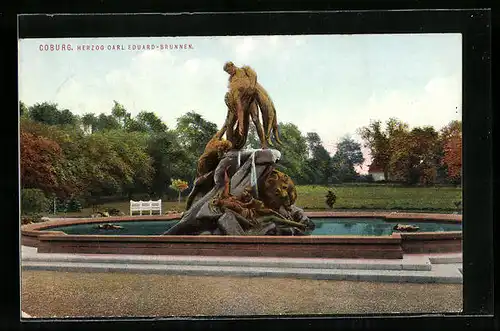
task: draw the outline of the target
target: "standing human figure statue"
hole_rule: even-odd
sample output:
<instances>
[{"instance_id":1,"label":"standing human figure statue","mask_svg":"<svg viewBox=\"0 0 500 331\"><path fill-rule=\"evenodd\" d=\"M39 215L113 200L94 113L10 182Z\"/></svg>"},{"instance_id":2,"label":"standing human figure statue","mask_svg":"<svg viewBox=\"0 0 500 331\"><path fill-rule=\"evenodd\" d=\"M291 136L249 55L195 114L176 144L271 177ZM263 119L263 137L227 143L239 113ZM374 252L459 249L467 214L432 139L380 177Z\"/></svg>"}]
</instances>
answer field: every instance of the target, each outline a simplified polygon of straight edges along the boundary
<instances>
[{"instance_id":1,"label":"standing human figure statue","mask_svg":"<svg viewBox=\"0 0 500 331\"><path fill-rule=\"evenodd\" d=\"M273 134L277 143L281 144L279 137L275 107L267 92L257 81L257 75L253 69L248 66L244 66L239 68L231 62L226 62L223 68L229 75L228 90L225 96L225 102L228 108L228 112L226 120L221 130L226 132L226 138L233 143L233 148L237 149L241 149L246 142L249 128L249 118L250 116L254 124L261 143L261 148L265 149L268 145L272 145L271 138L271 134ZM259 108L262 114L262 125L259 118Z\"/></svg>"}]
</instances>

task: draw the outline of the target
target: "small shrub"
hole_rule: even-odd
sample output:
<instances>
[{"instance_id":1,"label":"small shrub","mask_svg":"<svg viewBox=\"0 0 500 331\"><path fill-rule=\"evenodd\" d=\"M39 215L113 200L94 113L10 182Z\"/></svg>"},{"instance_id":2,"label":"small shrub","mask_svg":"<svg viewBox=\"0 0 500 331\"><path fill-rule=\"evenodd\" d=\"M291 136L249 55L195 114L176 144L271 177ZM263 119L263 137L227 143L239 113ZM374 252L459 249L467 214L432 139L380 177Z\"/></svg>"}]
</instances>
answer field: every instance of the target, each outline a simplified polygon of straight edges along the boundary
<instances>
[{"instance_id":1,"label":"small shrub","mask_svg":"<svg viewBox=\"0 0 500 331\"><path fill-rule=\"evenodd\" d=\"M82 206L81 202L77 199L73 197L72 197L66 201L66 212L80 212L82 208Z\"/></svg>"},{"instance_id":2,"label":"small shrub","mask_svg":"<svg viewBox=\"0 0 500 331\"><path fill-rule=\"evenodd\" d=\"M326 204L331 208L333 208L333 206L335 203L337 198L334 192L330 190L328 190L328 192L326 196Z\"/></svg>"},{"instance_id":3,"label":"small shrub","mask_svg":"<svg viewBox=\"0 0 500 331\"><path fill-rule=\"evenodd\" d=\"M120 216L124 214L119 210L120 209L115 208L109 208L106 210L109 216Z\"/></svg>"},{"instance_id":4,"label":"small shrub","mask_svg":"<svg viewBox=\"0 0 500 331\"><path fill-rule=\"evenodd\" d=\"M42 218L41 214L35 213L34 214L26 215L22 215L21 218L21 225L29 224L33 223L37 223L42 222Z\"/></svg>"},{"instance_id":5,"label":"small shrub","mask_svg":"<svg viewBox=\"0 0 500 331\"><path fill-rule=\"evenodd\" d=\"M21 189L21 214L25 215L34 213L38 213L45 212L49 205L49 201L42 190L38 189Z\"/></svg>"},{"instance_id":6,"label":"small shrub","mask_svg":"<svg viewBox=\"0 0 500 331\"><path fill-rule=\"evenodd\" d=\"M66 212L67 210L67 204L65 200L59 198L55 198L56 202L56 212ZM53 207L54 202L53 199L51 205L49 208L52 213L54 212L54 205Z\"/></svg>"}]
</instances>

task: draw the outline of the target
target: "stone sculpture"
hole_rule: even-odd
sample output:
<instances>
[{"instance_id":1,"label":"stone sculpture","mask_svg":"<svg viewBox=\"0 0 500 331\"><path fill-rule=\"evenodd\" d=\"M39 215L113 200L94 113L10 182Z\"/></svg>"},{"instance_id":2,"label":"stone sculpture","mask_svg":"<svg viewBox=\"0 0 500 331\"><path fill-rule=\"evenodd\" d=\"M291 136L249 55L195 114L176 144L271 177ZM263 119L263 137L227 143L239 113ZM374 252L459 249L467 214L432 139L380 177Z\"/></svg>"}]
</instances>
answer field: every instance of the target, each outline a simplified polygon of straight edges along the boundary
<instances>
[{"instance_id":1,"label":"stone sculpture","mask_svg":"<svg viewBox=\"0 0 500 331\"><path fill-rule=\"evenodd\" d=\"M96 226L97 229L110 230L119 229L123 229L123 227L115 224L110 223L106 223L104 224L100 224Z\"/></svg>"},{"instance_id":2,"label":"stone sculpture","mask_svg":"<svg viewBox=\"0 0 500 331\"><path fill-rule=\"evenodd\" d=\"M230 74L228 91L225 96L228 113L225 123L222 127L207 144L204 153L198 160L197 177L188 198L186 209L178 223L166 231L164 235L305 235L314 229L314 224L295 203L297 196L294 184L291 178L275 168L282 154L278 150L267 148L272 145L271 134L277 143L281 144L277 127L276 110L268 94L257 81L257 74L248 65L238 69L231 61L224 64L224 70ZM262 148L255 150L243 150L249 130L250 117L256 127ZM259 108L262 114L263 126L259 120Z\"/></svg>"},{"instance_id":3,"label":"stone sculpture","mask_svg":"<svg viewBox=\"0 0 500 331\"><path fill-rule=\"evenodd\" d=\"M226 137L233 145L234 149L240 149L245 145L249 127L249 116L254 124L263 149L273 145L271 137L273 135L277 143L281 144L278 128L275 106L267 92L257 81L257 76L254 70L248 66L244 66L241 68L236 67L232 62L226 62L223 68L229 75L228 90L225 96L225 102L228 109L226 120L221 130L226 133ZM262 115L262 126L259 119L259 109ZM233 128L236 124L237 129Z\"/></svg>"},{"instance_id":4,"label":"stone sculpture","mask_svg":"<svg viewBox=\"0 0 500 331\"><path fill-rule=\"evenodd\" d=\"M398 224L394 226L393 229L394 230L402 232L414 232L419 230L419 227L414 225L413 225Z\"/></svg>"}]
</instances>

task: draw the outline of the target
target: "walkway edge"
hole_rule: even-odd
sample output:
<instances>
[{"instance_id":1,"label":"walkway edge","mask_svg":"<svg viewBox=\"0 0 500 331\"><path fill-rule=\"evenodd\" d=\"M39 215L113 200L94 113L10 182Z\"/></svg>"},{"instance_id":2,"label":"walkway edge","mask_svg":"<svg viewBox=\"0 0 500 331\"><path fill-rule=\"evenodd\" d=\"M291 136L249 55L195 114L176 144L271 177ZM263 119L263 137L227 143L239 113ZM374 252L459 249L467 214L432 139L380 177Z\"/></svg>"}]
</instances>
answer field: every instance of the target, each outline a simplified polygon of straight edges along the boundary
<instances>
[{"instance_id":1,"label":"walkway edge","mask_svg":"<svg viewBox=\"0 0 500 331\"><path fill-rule=\"evenodd\" d=\"M455 284L462 283L462 274L457 270L451 269L452 265L442 265L432 271L382 270L333 269L276 268L241 267L235 266L169 266L165 265L137 264L132 265L104 263L63 263L25 262L22 266L22 270L45 270L75 272L120 272L154 274L200 275L211 276L235 276L258 277L286 277L330 280L344 280L390 282L425 283L444 283Z\"/></svg>"}]
</instances>

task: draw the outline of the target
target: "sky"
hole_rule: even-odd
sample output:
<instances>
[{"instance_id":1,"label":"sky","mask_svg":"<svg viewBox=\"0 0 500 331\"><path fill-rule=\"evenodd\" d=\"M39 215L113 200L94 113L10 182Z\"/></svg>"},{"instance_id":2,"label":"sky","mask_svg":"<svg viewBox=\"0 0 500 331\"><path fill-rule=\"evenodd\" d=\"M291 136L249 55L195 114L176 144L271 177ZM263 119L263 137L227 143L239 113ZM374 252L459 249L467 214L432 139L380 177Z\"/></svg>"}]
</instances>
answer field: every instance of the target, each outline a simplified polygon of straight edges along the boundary
<instances>
[{"instance_id":1,"label":"sky","mask_svg":"<svg viewBox=\"0 0 500 331\"><path fill-rule=\"evenodd\" d=\"M393 116L407 123L410 127L432 125L438 130L453 120L461 120L462 108L462 42L460 34L381 34L377 35L318 35L121 38L19 39L19 99L29 106L43 102L54 102L78 115L89 113L111 113L114 99L122 104L133 116L142 110L155 112L170 128L175 128L177 118L189 111L195 111L221 127L227 114L224 98L227 87L228 74L221 69L226 61L233 61L237 66L250 65L257 73L257 79L268 92L275 105L279 122L296 124L304 135L308 132L318 132L326 149L333 155L337 143L345 134L362 143L355 130L375 120L385 121ZM367 161L357 170L365 174L370 163L369 152L363 148ZM50 51L50 45L60 47L70 45L71 50ZM186 48L170 49L169 45L187 45ZM94 49L77 49L83 45L94 45ZM95 50L96 45L104 49Z\"/></svg>"}]
</instances>

